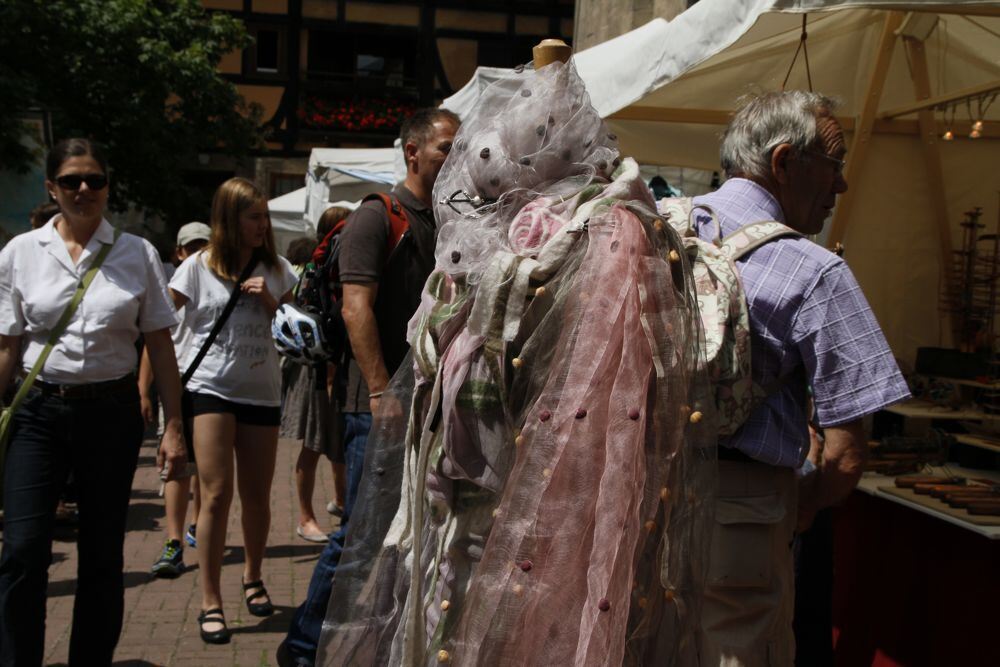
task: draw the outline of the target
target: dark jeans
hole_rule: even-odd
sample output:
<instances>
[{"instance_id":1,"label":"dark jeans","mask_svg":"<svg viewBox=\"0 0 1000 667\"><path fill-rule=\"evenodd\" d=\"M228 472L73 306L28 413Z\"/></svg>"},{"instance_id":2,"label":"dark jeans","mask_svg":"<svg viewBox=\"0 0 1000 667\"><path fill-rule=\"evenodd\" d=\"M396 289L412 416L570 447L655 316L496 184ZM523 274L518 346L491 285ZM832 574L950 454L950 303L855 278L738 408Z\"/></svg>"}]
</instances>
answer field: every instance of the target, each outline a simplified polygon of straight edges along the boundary
<instances>
[{"instance_id":1,"label":"dark jeans","mask_svg":"<svg viewBox=\"0 0 1000 667\"><path fill-rule=\"evenodd\" d=\"M327 605L330 600L333 579L344 545L349 518L354 508L362 475L366 445L372 422L372 413L344 413L345 427L345 461L347 477L347 494L341 527L330 539L320 556L313 573L305 602L297 609L286 639L286 644L291 654L302 664L312 665L315 660L322 624L326 615Z\"/></svg>"},{"instance_id":2,"label":"dark jeans","mask_svg":"<svg viewBox=\"0 0 1000 667\"><path fill-rule=\"evenodd\" d=\"M833 510L828 508L818 512L810 528L796 537L796 595L793 625L796 641L796 666L801 667L832 667L834 663L833 634Z\"/></svg>"},{"instance_id":3,"label":"dark jeans","mask_svg":"<svg viewBox=\"0 0 1000 667\"><path fill-rule=\"evenodd\" d=\"M129 498L143 432L137 388L133 384L101 398L68 400L33 388L15 417L4 473L4 502L5 516L2 553L0 557L0 665L39 666L43 660L48 568L51 561L55 506L71 471L77 484L79 517L77 544L78 568L69 655L69 665L110 665L121 629L124 603L123 546Z\"/></svg>"}]
</instances>

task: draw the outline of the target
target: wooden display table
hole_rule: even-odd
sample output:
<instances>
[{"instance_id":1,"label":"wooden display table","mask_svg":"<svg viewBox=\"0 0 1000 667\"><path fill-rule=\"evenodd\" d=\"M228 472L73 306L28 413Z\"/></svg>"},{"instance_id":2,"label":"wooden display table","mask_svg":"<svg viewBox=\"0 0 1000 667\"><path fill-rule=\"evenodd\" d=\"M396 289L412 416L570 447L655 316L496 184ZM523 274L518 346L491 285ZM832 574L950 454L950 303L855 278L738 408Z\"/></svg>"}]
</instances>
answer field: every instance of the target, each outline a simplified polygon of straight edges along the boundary
<instances>
[{"instance_id":1,"label":"wooden display table","mask_svg":"<svg viewBox=\"0 0 1000 667\"><path fill-rule=\"evenodd\" d=\"M908 490L895 488L894 477L865 472L856 489L866 494L893 502L966 529L992 540L1000 540L1000 517L978 517L969 515L962 510L953 509L937 499L926 496L920 496ZM992 479L1000 483L1000 472L968 469L950 464L942 467L927 467L922 474Z\"/></svg>"}]
</instances>

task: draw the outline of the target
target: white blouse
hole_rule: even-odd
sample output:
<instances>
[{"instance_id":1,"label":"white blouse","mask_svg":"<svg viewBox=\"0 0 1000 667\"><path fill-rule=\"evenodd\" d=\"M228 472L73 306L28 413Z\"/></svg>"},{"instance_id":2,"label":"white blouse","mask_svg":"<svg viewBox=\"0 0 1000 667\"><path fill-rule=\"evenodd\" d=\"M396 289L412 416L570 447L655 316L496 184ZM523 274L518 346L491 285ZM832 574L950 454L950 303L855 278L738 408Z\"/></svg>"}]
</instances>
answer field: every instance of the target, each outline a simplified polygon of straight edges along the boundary
<instances>
[{"instance_id":1,"label":"white blouse","mask_svg":"<svg viewBox=\"0 0 1000 667\"><path fill-rule=\"evenodd\" d=\"M134 371L137 365L136 341L140 333L173 327L179 320L166 288L166 281L158 254L149 241L130 234L121 234L99 270L64 333L53 349L38 378L46 382L75 385L116 379ZM22 369L30 370L47 342L50 331L57 323L103 243L114 241L114 229L106 219L102 221L75 264L53 224L58 215L41 228L14 237L0 252L0 335L22 336Z\"/></svg>"}]
</instances>

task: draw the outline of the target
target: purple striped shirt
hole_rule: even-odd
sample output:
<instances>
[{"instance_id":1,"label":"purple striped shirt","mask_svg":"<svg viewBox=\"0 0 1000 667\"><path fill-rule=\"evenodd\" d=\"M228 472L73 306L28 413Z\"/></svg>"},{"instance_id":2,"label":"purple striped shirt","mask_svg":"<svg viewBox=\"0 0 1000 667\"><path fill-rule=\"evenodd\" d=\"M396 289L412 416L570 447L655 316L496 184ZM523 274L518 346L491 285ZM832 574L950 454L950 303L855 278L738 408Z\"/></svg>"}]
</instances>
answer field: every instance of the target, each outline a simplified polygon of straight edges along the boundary
<instances>
[{"instance_id":1,"label":"purple striped shirt","mask_svg":"<svg viewBox=\"0 0 1000 667\"><path fill-rule=\"evenodd\" d=\"M748 302L751 330L751 375L763 387L800 369L812 389L818 426L825 427L848 423L908 397L909 392L878 324L853 275L841 258L805 238L781 238L766 244L736 261ZM742 428L725 443L758 460L778 466L799 467L809 451L807 393L804 382L791 380L753 412ZM778 200L760 186L747 179L730 179L717 191L694 199L694 203L711 207L720 219L723 237L749 223L772 220L785 222ZM716 232L707 211L694 212L698 235L712 241Z\"/></svg>"}]
</instances>

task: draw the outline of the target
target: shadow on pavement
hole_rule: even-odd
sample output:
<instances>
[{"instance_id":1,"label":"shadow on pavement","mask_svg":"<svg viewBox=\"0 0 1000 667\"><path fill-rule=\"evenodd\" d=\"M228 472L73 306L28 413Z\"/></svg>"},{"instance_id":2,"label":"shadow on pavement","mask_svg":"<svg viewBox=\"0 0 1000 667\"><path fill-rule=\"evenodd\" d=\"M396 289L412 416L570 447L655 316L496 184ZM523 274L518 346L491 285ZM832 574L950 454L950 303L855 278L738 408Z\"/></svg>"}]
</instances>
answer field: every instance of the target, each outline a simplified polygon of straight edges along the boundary
<instances>
[{"instance_id":1,"label":"shadow on pavement","mask_svg":"<svg viewBox=\"0 0 1000 667\"><path fill-rule=\"evenodd\" d=\"M283 544L268 546L265 550L264 559L297 558L304 557L304 559L295 562L302 562L318 557L325 545L312 543L314 544ZM245 553L243 546L227 546L223 559L223 565L228 565L244 562Z\"/></svg>"},{"instance_id":2,"label":"shadow on pavement","mask_svg":"<svg viewBox=\"0 0 1000 667\"><path fill-rule=\"evenodd\" d=\"M164 508L161 503L139 502L132 502L129 507L126 531L155 531L162 530L158 522L164 515Z\"/></svg>"},{"instance_id":3,"label":"shadow on pavement","mask_svg":"<svg viewBox=\"0 0 1000 667\"><path fill-rule=\"evenodd\" d=\"M290 625L296 609L295 607L274 605L275 612L270 616L262 619L255 625L244 625L231 628L233 634L281 633L282 634L286 633Z\"/></svg>"},{"instance_id":4,"label":"shadow on pavement","mask_svg":"<svg viewBox=\"0 0 1000 667\"><path fill-rule=\"evenodd\" d=\"M77 586L77 579L74 578L56 581L50 581L48 585L47 592L47 597L58 597L71 595L75 594ZM152 579L152 575L147 571L126 571L123 576L124 588L126 589L142 585L147 583Z\"/></svg>"}]
</instances>

